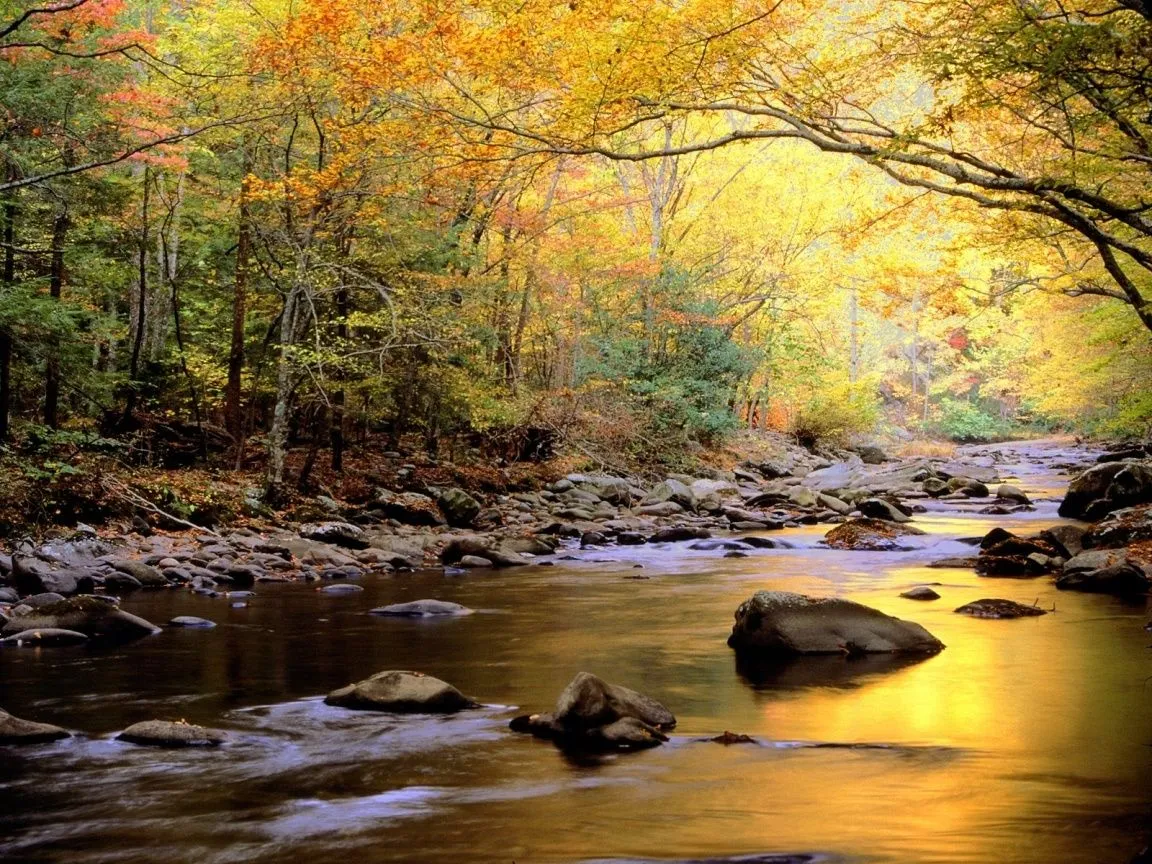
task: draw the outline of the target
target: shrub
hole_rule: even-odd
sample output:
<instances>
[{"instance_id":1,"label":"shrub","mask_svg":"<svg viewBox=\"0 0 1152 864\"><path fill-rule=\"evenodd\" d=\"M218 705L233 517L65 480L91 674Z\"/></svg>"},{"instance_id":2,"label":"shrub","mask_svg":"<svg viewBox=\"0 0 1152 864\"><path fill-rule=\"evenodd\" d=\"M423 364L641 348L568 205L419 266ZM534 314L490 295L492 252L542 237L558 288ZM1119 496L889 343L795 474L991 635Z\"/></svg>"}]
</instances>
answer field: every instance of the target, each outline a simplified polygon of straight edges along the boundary
<instances>
[{"instance_id":1,"label":"shrub","mask_svg":"<svg viewBox=\"0 0 1152 864\"><path fill-rule=\"evenodd\" d=\"M852 436L869 432L875 427L879 417L879 406L877 398L870 387L846 384L839 384L813 396L794 412L788 430L801 445L810 448L818 445L831 446L844 446Z\"/></svg>"},{"instance_id":2,"label":"shrub","mask_svg":"<svg viewBox=\"0 0 1152 864\"><path fill-rule=\"evenodd\" d=\"M1012 422L992 413L976 403L944 397L940 404L940 415L935 425L938 433L953 441L962 442L986 442L1005 439L1011 437L1016 428Z\"/></svg>"}]
</instances>

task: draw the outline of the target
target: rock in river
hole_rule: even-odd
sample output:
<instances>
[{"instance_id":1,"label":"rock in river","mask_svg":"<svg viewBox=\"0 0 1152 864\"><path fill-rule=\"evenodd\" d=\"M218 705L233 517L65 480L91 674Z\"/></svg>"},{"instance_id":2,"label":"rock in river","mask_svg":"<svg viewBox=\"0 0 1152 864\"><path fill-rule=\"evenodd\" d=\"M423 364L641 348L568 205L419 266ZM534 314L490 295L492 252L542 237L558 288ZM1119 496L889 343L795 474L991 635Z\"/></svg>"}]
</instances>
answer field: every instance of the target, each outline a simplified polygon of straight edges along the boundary
<instances>
[{"instance_id":1,"label":"rock in river","mask_svg":"<svg viewBox=\"0 0 1152 864\"><path fill-rule=\"evenodd\" d=\"M225 742L228 738L223 732L184 722L154 720L136 723L117 735L117 740L140 745L174 748L215 746Z\"/></svg>"},{"instance_id":2,"label":"rock in river","mask_svg":"<svg viewBox=\"0 0 1152 864\"><path fill-rule=\"evenodd\" d=\"M56 629L78 631L91 639L115 642L124 642L160 632L159 628L144 619L123 611L111 603L91 595L82 595L57 602L14 617L0 631L0 638L30 630Z\"/></svg>"},{"instance_id":3,"label":"rock in river","mask_svg":"<svg viewBox=\"0 0 1152 864\"><path fill-rule=\"evenodd\" d=\"M509 726L515 731L525 732L572 747L597 750L640 749L656 746L668 739L664 731L675 727L676 719L666 707L652 698L625 687L609 683L589 673L582 672L577 674L560 695L552 713L525 715L514 719Z\"/></svg>"},{"instance_id":4,"label":"rock in river","mask_svg":"<svg viewBox=\"0 0 1152 864\"><path fill-rule=\"evenodd\" d=\"M195 616L178 616L171 619L168 623L168 627L185 628L199 628L208 629L213 628L217 625L213 621Z\"/></svg>"},{"instance_id":5,"label":"rock in river","mask_svg":"<svg viewBox=\"0 0 1152 864\"><path fill-rule=\"evenodd\" d=\"M70 733L63 729L52 725L34 722L15 717L0 709L0 745L44 743L70 737Z\"/></svg>"},{"instance_id":6,"label":"rock in river","mask_svg":"<svg viewBox=\"0 0 1152 864\"><path fill-rule=\"evenodd\" d=\"M1008 619L1039 616L1047 614L1046 610L1033 605L1026 605L1003 599L981 599L964 605L953 611L957 613L979 618L1000 619Z\"/></svg>"},{"instance_id":7,"label":"rock in river","mask_svg":"<svg viewBox=\"0 0 1152 864\"><path fill-rule=\"evenodd\" d=\"M85 634L71 630L46 628L44 629L26 630L0 639L0 645L19 647L34 647L76 644L85 642L89 639Z\"/></svg>"},{"instance_id":8,"label":"rock in river","mask_svg":"<svg viewBox=\"0 0 1152 864\"><path fill-rule=\"evenodd\" d=\"M924 601L929 601L939 599L940 595L933 589L927 586L918 586L899 594L903 598Z\"/></svg>"},{"instance_id":9,"label":"rock in river","mask_svg":"<svg viewBox=\"0 0 1152 864\"><path fill-rule=\"evenodd\" d=\"M1057 579L1055 584L1058 589L1123 596L1132 596L1146 593L1150 586L1149 580L1142 569L1129 561L1124 561L1094 570L1078 570L1064 573Z\"/></svg>"},{"instance_id":10,"label":"rock in river","mask_svg":"<svg viewBox=\"0 0 1152 864\"><path fill-rule=\"evenodd\" d=\"M935 654L945 646L920 625L899 619L858 603L838 598L815 598L791 592L759 591L738 607L728 644L736 650L768 655L906 653Z\"/></svg>"},{"instance_id":11,"label":"rock in river","mask_svg":"<svg viewBox=\"0 0 1152 864\"><path fill-rule=\"evenodd\" d=\"M370 710L400 713L454 713L464 709L477 707L478 703L470 699L445 682L418 672L389 670L381 672L366 679L331 692L324 700L326 704L357 710Z\"/></svg>"},{"instance_id":12,"label":"rock in river","mask_svg":"<svg viewBox=\"0 0 1152 864\"><path fill-rule=\"evenodd\" d=\"M909 525L870 518L848 520L825 533L825 541L831 548L864 551L897 551L909 548L897 542L896 538L904 536L925 534L922 530Z\"/></svg>"},{"instance_id":13,"label":"rock in river","mask_svg":"<svg viewBox=\"0 0 1152 864\"><path fill-rule=\"evenodd\" d=\"M472 614L473 610L456 603L432 599L420 600L380 607L370 610L372 614L387 616L410 617L459 616Z\"/></svg>"}]
</instances>

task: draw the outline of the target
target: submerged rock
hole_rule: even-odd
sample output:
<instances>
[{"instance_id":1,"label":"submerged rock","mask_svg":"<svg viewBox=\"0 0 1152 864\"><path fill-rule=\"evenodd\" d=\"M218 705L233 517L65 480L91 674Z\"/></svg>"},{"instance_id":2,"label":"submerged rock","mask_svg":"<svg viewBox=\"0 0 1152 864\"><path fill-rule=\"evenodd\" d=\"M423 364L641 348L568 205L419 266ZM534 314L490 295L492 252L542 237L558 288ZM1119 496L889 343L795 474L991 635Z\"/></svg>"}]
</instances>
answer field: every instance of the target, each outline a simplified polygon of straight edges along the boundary
<instances>
[{"instance_id":1,"label":"submerged rock","mask_svg":"<svg viewBox=\"0 0 1152 864\"><path fill-rule=\"evenodd\" d=\"M88 641L88 635L73 630L50 628L44 629L26 630L0 639L0 645L20 647L26 646L33 647L78 644Z\"/></svg>"},{"instance_id":2,"label":"submerged rock","mask_svg":"<svg viewBox=\"0 0 1152 864\"><path fill-rule=\"evenodd\" d=\"M54 603L13 617L0 631L0 637L10 636L28 630L56 629L78 631L92 639L114 642L125 642L160 632L160 628L139 617L123 611L105 600L89 595L82 595Z\"/></svg>"},{"instance_id":3,"label":"submerged rock","mask_svg":"<svg viewBox=\"0 0 1152 864\"><path fill-rule=\"evenodd\" d=\"M729 646L737 650L773 655L824 654L913 653L934 654L946 647L921 625L899 619L858 603L838 598L815 598L791 592L759 591L739 606L735 613L735 623L728 641Z\"/></svg>"},{"instance_id":4,"label":"submerged rock","mask_svg":"<svg viewBox=\"0 0 1152 864\"><path fill-rule=\"evenodd\" d=\"M989 598L971 602L955 609L955 613L968 615L973 617L995 619L1008 619L1039 616L1047 614L1047 610L1042 609L1037 606L1021 604L1011 600Z\"/></svg>"},{"instance_id":5,"label":"submerged rock","mask_svg":"<svg viewBox=\"0 0 1152 864\"><path fill-rule=\"evenodd\" d=\"M25 720L14 716L0 709L0 745L18 745L44 743L71 737L71 733L57 726Z\"/></svg>"},{"instance_id":6,"label":"submerged rock","mask_svg":"<svg viewBox=\"0 0 1152 864\"><path fill-rule=\"evenodd\" d=\"M116 736L118 740L139 745L172 748L217 746L227 741L227 735L220 731L180 721L151 720L134 724Z\"/></svg>"},{"instance_id":7,"label":"submerged rock","mask_svg":"<svg viewBox=\"0 0 1152 864\"><path fill-rule=\"evenodd\" d=\"M925 586L919 586L901 593L899 597L921 601L929 601L939 599L940 595L932 588Z\"/></svg>"},{"instance_id":8,"label":"submerged rock","mask_svg":"<svg viewBox=\"0 0 1152 864\"><path fill-rule=\"evenodd\" d=\"M371 614L386 616L409 617L454 616L460 616L472 614L473 610L460 604L451 602L432 599L425 599L410 602L394 604L370 610Z\"/></svg>"},{"instance_id":9,"label":"submerged rock","mask_svg":"<svg viewBox=\"0 0 1152 864\"><path fill-rule=\"evenodd\" d=\"M444 681L418 672L389 670L378 673L366 679L331 692L324 700L326 704L357 710L370 710L400 713L454 713L463 709L476 708L478 704Z\"/></svg>"},{"instance_id":10,"label":"submerged rock","mask_svg":"<svg viewBox=\"0 0 1152 864\"><path fill-rule=\"evenodd\" d=\"M171 619L168 623L168 627L185 628L201 628L208 629L216 627L216 623L210 620L194 616L179 616Z\"/></svg>"}]
</instances>

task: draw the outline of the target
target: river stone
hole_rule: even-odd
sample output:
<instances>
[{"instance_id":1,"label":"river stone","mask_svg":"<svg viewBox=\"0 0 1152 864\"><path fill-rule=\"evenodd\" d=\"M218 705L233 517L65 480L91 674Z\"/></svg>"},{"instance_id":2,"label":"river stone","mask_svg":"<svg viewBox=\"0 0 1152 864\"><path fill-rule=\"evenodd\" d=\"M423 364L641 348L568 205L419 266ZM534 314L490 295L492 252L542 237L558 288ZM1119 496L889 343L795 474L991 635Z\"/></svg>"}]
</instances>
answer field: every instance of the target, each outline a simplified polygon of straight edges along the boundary
<instances>
[{"instance_id":1,"label":"river stone","mask_svg":"<svg viewBox=\"0 0 1152 864\"><path fill-rule=\"evenodd\" d=\"M457 566L466 569L479 569L490 568L494 566L492 561L485 557L474 555L465 555L457 562Z\"/></svg>"},{"instance_id":2,"label":"river stone","mask_svg":"<svg viewBox=\"0 0 1152 864\"><path fill-rule=\"evenodd\" d=\"M371 614L386 616L417 617L446 616L460 616L472 614L474 610L456 603L432 599L426 599L409 602L394 604L370 610Z\"/></svg>"},{"instance_id":3,"label":"river stone","mask_svg":"<svg viewBox=\"0 0 1152 864\"><path fill-rule=\"evenodd\" d=\"M37 608L53 604L65 599L65 597L55 592L46 592L25 597L19 603L33 608Z\"/></svg>"},{"instance_id":4,"label":"river stone","mask_svg":"<svg viewBox=\"0 0 1152 864\"><path fill-rule=\"evenodd\" d=\"M909 522L910 518L890 502L880 498L869 498L858 502L857 507L866 518L885 520L889 522L904 523Z\"/></svg>"},{"instance_id":5,"label":"river stone","mask_svg":"<svg viewBox=\"0 0 1152 864\"><path fill-rule=\"evenodd\" d=\"M817 493L817 503L821 506L831 510L840 515L848 515L853 509L852 505L838 498L825 493Z\"/></svg>"},{"instance_id":6,"label":"river stone","mask_svg":"<svg viewBox=\"0 0 1152 864\"><path fill-rule=\"evenodd\" d=\"M357 710L370 710L401 713L453 713L465 709L478 707L478 703L466 697L455 688L443 681L417 672L405 671L383 671L366 679L331 692L324 700L326 704Z\"/></svg>"},{"instance_id":7,"label":"river stone","mask_svg":"<svg viewBox=\"0 0 1152 864\"><path fill-rule=\"evenodd\" d=\"M325 585L318 589L318 592L328 595L345 595L359 593L364 590L362 586L354 584L344 583Z\"/></svg>"},{"instance_id":8,"label":"river stone","mask_svg":"<svg viewBox=\"0 0 1152 864\"><path fill-rule=\"evenodd\" d=\"M651 512L645 508L670 502L677 505L685 510L694 511L697 504L696 495L689 486L682 482L673 478L669 478L655 486L641 502L641 512Z\"/></svg>"},{"instance_id":9,"label":"river stone","mask_svg":"<svg viewBox=\"0 0 1152 864\"><path fill-rule=\"evenodd\" d=\"M362 529L347 522L308 523L301 526L298 533L302 538L350 549L361 549L368 548L369 544Z\"/></svg>"},{"instance_id":10,"label":"river stone","mask_svg":"<svg viewBox=\"0 0 1152 864\"><path fill-rule=\"evenodd\" d=\"M929 601L939 599L940 595L930 587L926 586L917 586L898 595L903 598L921 601Z\"/></svg>"},{"instance_id":11,"label":"river stone","mask_svg":"<svg viewBox=\"0 0 1152 864\"><path fill-rule=\"evenodd\" d=\"M909 548L897 542L896 538L913 535L924 535L924 531L910 525L872 518L851 519L825 533L825 541L830 548L869 551L897 551Z\"/></svg>"},{"instance_id":12,"label":"river stone","mask_svg":"<svg viewBox=\"0 0 1152 864\"><path fill-rule=\"evenodd\" d=\"M24 646L32 647L77 644L88 641L88 637L84 634L73 630L50 628L27 630L0 639L0 645L19 647Z\"/></svg>"},{"instance_id":13,"label":"river stone","mask_svg":"<svg viewBox=\"0 0 1152 864\"><path fill-rule=\"evenodd\" d=\"M858 603L838 598L815 598L791 592L759 591L737 608L733 628L727 644L734 649L776 655L821 654L900 653L935 654L945 646L920 625L899 619Z\"/></svg>"},{"instance_id":14,"label":"river stone","mask_svg":"<svg viewBox=\"0 0 1152 864\"><path fill-rule=\"evenodd\" d=\"M947 493L949 489L947 482L937 477L929 477L923 481L921 487L924 492L933 497L938 497Z\"/></svg>"},{"instance_id":15,"label":"river stone","mask_svg":"<svg viewBox=\"0 0 1152 864\"><path fill-rule=\"evenodd\" d=\"M472 525L482 508L480 503L470 495L458 487L452 487L445 490L437 490L436 496L439 505L446 518L449 525L456 527L467 527Z\"/></svg>"},{"instance_id":16,"label":"river stone","mask_svg":"<svg viewBox=\"0 0 1152 864\"><path fill-rule=\"evenodd\" d=\"M1008 619L1046 615L1047 611L1034 605L1025 605L1010 600L989 598L971 602L955 609L955 613L963 614L978 618L1001 619Z\"/></svg>"},{"instance_id":17,"label":"river stone","mask_svg":"<svg viewBox=\"0 0 1152 864\"><path fill-rule=\"evenodd\" d=\"M531 564L531 561L514 552L507 551L500 549L488 549L482 556L488 560L497 568L504 568L524 566Z\"/></svg>"},{"instance_id":18,"label":"river stone","mask_svg":"<svg viewBox=\"0 0 1152 864\"><path fill-rule=\"evenodd\" d=\"M446 521L434 500L429 496L413 492L395 493L385 489L378 489L376 495L376 503L387 518L395 519L400 522L407 525L431 527L445 525Z\"/></svg>"},{"instance_id":19,"label":"river stone","mask_svg":"<svg viewBox=\"0 0 1152 864\"><path fill-rule=\"evenodd\" d=\"M1076 573L1097 570L1125 562L1127 558L1127 552L1123 549L1117 550L1085 550L1076 555L1066 562L1063 568L1064 575L1071 575Z\"/></svg>"},{"instance_id":20,"label":"river stone","mask_svg":"<svg viewBox=\"0 0 1152 864\"><path fill-rule=\"evenodd\" d=\"M1122 461L1096 465L1073 478L1064 499L1058 509L1058 515L1067 518L1098 518L1115 509L1152 500L1152 479L1142 483L1152 472L1139 461ZM1140 486L1146 486L1147 496L1139 496ZM1145 500L1127 500L1131 497L1142 498ZM1127 480L1119 476L1127 471Z\"/></svg>"},{"instance_id":21,"label":"river stone","mask_svg":"<svg viewBox=\"0 0 1152 864\"><path fill-rule=\"evenodd\" d=\"M118 572L131 576L139 583L140 587L147 589L153 589L169 587L169 582L157 568L140 561L129 559L119 559L110 562L111 566Z\"/></svg>"},{"instance_id":22,"label":"river stone","mask_svg":"<svg viewBox=\"0 0 1152 864\"><path fill-rule=\"evenodd\" d=\"M657 531L648 539L650 543L671 542L679 542L697 539L707 539L711 537L711 533L706 529L683 526L663 528Z\"/></svg>"},{"instance_id":23,"label":"river stone","mask_svg":"<svg viewBox=\"0 0 1152 864\"><path fill-rule=\"evenodd\" d=\"M0 745L16 745L44 743L71 737L71 733L57 726L30 721L15 717L0 709Z\"/></svg>"},{"instance_id":24,"label":"river stone","mask_svg":"<svg viewBox=\"0 0 1152 864\"><path fill-rule=\"evenodd\" d=\"M96 584L91 571L83 567L63 565L22 554L13 554L12 580L19 593L24 594L56 593L61 595L68 596L92 590Z\"/></svg>"},{"instance_id":25,"label":"river stone","mask_svg":"<svg viewBox=\"0 0 1152 864\"><path fill-rule=\"evenodd\" d=\"M117 735L117 740L140 745L173 748L218 746L228 739L223 732L184 722L153 720L135 723Z\"/></svg>"},{"instance_id":26,"label":"river stone","mask_svg":"<svg viewBox=\"0 0 1152 864\"><path fill-rule=\"evenodd\" d=\"M590 673L580 672L575 676L558 697L553 716L556 722L569 729L586 729L608 725L625 718L633 718L655 728L670 729L676 725L676 718L665 706L652 698L623 686L611 684Z\"/></svg>"},{"instance_id":27,"label":"river stone","mask_svg":"<svg viewBox=\"0 0 1152 864\"><path fill-rule=\"evenodd\" d=\"M662 517L670 517L685 512L685 508L673 501L666 501L657 503L642 505L636 509L637 513L643 516Z\"/></svg>"},{"instance_id":28,"label":"river stone","mask_svg":"<svg viewBox=\"0 0 1152 864\"><path fill-rule=\"evenodd\" d=\"M1058 589L1123 596L1132 596L1146 593L1150 586L1149 580L1142 569L1128 560L1120 563L1094 570L1066 572L1057 579L1055 584Z\"/></svg>"},{"instance_id":29,"label":"river stone","mask_svg":"<svg viewBox=\"0 0 1152 864\"><path fill-rule=\"evenodd\" d=\"M578 483L577 487L593 494L599 499L617 506L629 506L632 497L631 486L625 478L603 474L596 475L583 475Z\"/></svg>"},{"instance_id":30,"label":"river stone","mask_svg":"<svg viewBox=\"0 0 1152 864\"><path fill-rule=\"evenodd\" d=\"M216 623L210 620L194 616L178 616L173 618L168 622L168 626L180 628L199 628L208 629L216 627Z\"/></svg>"},{"instance_id":31,"label":"river stone","mask_svg":"<svg viewBox=\"0 0 1152 864\"><path fill-rule=\"evenodd\" d=\"M996 494L997 499L1007 500L1024 505L1031 505L1031 500L1022 490L1015 486L1010 484L1001 484L998 488Z\"/></svg>"},{"instance_id":32,"label":"river stone","mask_svg":"<svg viewBox=\"0 0 1152 864\"><path fill-rule=\"evenodd\" d=\"M74 630L83 633L92 639L116 642L125 642L160 632L159 628L144 619L123 611L105 600L89 595L81 595L13 617L0 631L0 637L10 636L27 630L48 629Z\"/></svg>"},{"instance_id":33,"label":"river stone","mask_svg":"<svg viewBox=\"0 0 1152 864\"><path fill-rule=\"evenodd\" d=\"M484 556L491 544L483 538L470 536L453 539L446 545L440 554L441 560L446 564L455 564L466 556Z\"/></svg>"},{"instance_id":34,"label":"river stone","mask_svg":"<svg viewBox=\"0 0 1152 864\"><path fill-rule=\"evenodd\" d=\"M929 568L940 569L973 569L977 564L979 559L975 557L950 557L934 560L924 565Z\"/></svg>"}]
</instances>

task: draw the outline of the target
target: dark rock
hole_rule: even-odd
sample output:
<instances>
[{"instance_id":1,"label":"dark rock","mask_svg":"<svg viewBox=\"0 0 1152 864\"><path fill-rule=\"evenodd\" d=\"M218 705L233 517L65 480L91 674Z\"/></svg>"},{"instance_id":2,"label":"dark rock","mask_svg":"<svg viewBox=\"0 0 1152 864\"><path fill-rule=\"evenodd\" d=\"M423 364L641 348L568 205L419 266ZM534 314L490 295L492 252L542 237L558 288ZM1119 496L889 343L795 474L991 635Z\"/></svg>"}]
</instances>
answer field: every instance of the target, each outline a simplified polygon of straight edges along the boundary
<instances>
[{"instance_id":1,"label":"dark rock","mask_svg":"<svg viewBox=\"0 0 1152 864\"><path fill-rule=\"evenodd\" d=\"M254 565L242 564L230 564L226 572L228 576L231 580L232 584L242 588L250 588L259 580L265 578L267 574L264 569Z\"/></svg>"},{"instance_id":2,"label":"dark rock","mask_svg":"<svg viewBox=\"0 0 1152 864\"><path fill-rule=\"evenodd\" d=\"M216 627L216 623L210 620L193 616L179 616L171 619L168 623L168 627L183 628L201 628L208 629Z\"/></svg>"},{"instance_id":3,"label":"dark rock","mask_svg":"<svg viewBox=\"0 0 1152 864\"><path fill-rule=\"evenodd\" d=\"M1016 536L1010 532L997 526L990 531L978 542L981 549L988 549L996 545Z\"/></svg>"},{"instance_id":4,"label":"dark rock","mask_svg":"<svg viewBox=\"0 0 1152 864\"><path fill-rule=\"evenodd\" d=\"M939 569L971 569L975 567L979 559L975 557L951 557L932 561L925 565L930 568Z\"/></svg>"},{"instance_id":5,"label":"dark rock","mask_svg":"<svg viewBox=\"0 0 1152 864\"><path fill-rule=\"evenodd\" d=\"M981 599L964 605L953 611L957 613L979 618L1004 619L1039 616L1047 614L1046 610L1033 605L1026 605L1003 599Z\"/></svg>"},{"instance_id":6,"label":"dark rock","mask_svg":"<svg viewBox=\"0 0 1152 864\"><path fill-rule=\"evenodd\" d=\"M448 524L432 497L412 492L396 493L382 489L377 491L376 504L386 518L394 519L406 525L433 527Z\"/></svg>"},{"instance_id":7,"label":"dark rock","mask_svg":"<svg viewBox=\"0 0 1152 864\"><path fill-rule=\"evenodd\" d=\"M920 625L893 617L858 603L837 598L815 598L790 592L759 591L738 607L728 644L737 650L776 655L821 654L857 654L899 652L933 654L943 649L944 645Z\"/></svg>"},{"instance_id":8,"label":"dark rock","mask_svg":"<svg viewBox=\"0 0 1152 864\"><path fill-rule=\"evenodd\" d=\"M14 616L0 631L1 638L28 630L45 629L73 630L83 633L93 640L104 640L114 642L124 642L161 632L158 627L143 619L119 609L114 605L89 595L70 598L32 611L25 615Z\"/></svg>"},{"instance_id":9,"label":"dark rock","mask_svg":"<svg viewBox=\"0 0 1152 864\"><path fill-rule=\"evenodd\" d=\"M95 585L95 578L91 571L80 566L58 563L23 554L13 554L12 579L18 592L24 595L46 593L55 593L65 596L92 591Z\"/></svg>"},{"instance_id":10,"label":"dark rock","mask_svg":"<svg viewBox=\"0 0 1152 864\"><path fill-rule=\"evenodd\" d=\"M900 597L910 599L921 601L929 601L939 599L940 595L936 591L929 587L925 586L918 586L900 594Z\"/></svg>"},{"instance_id":11,"label":"dark rock","mask_svg":"<svg viewBox=\"0 0 1152 864\"><path fill-rule=\"evenodd\" d=\"M1082 540L1086 530L1080 526L1070 525L1059 525L1040 532L1040 537L1057 549L1061 557L1072 558L1083 550Z\"/></svg>"},{"instance_id":12,"label":"dark rock","mask_svg":"<svg viewBox=\"0 0 1152 864\"><path fill-rule=\"evenodd\" d=\"M599 532L590 531L584 533L581 538L580 543L581 547L584 548L589 546L602 545L606 543L607 539L605 535Z\"/></svg>"},{"instance_id":13,"label":"dark rock","mask_svg":"<svg viewBox=\"0 0 1152 864\"><path fill-rule=\"evenodd\" d=\"M747 536L739 538L742 543L753 548L768 549L778 548L778 543L769 538L754 536Z\"/></svg>"},{"instance_id":14,"label":"dark rock","mask_svg":"<svg viewBox=\"0 0 1152 864\"><path fill-rule=\"evenodd\" d=\"M1068 491L1058 510L1059 515L1068 518L1099 519L1111 511L1140 504L1152 502L1152 467L1142 462L1123 461L1097 465L1080 474L1071 481Z\"/></svg>"},{"instance_id":15,"label":"dark rock","mask_svg":"<svg viewBox=\"0 0 1152 864\"><path fill-rule=\"evenodd\" d=\"M449 525L456 527L469 527L479 514L482 508L480 503L469 494L458 488L453 487L445 490L439 490L437 496L438 503L446 518Z\"/></svg>"},{"instance_id":16,"label":"dark rock","mask_svg":"<svg viewBox=\"0 0 1152 864\"><path fill-rule=\"evenodd\" d=\"M0 645L21 647L26 645L31 647L76 644L88 641L88 637L83 633L66 629L45 628L41 629L27 630L0 639Z\"/></svg>"},{"instance_id":17,"label":"dark rock","mask_svg":"<svg viewBox=\"0 0 1152 864\"><path fill-rule=\"evenodd\" d=\"M20 719L0 709L0 745L25 745L49 742L71 737L70 733L60 727Z\"/></svg>"},{"instance_id":18,"label":"dark rock","mask_svg":"<svg viewBox=\"0 0 1152 864\"><path fill-rule=\"evenodd\" d=\"M730 731L726 731L720 735L705 740L709 742L721 744L725 746L729 746L739 744L757 744L758 742L750 736L740 733L734 733Z\"/></svg>"},{"instance_id":19,"label":"dark rock","mask_svg":"<svg viewBox=\"0 0 1152 864\"><path fill-rule=\"evenodd\" d=\"M464 537L452 540L445 546L440 555L442 562L446 564L454 564L458 562L465 556L484 556L490 544L478 537Z\"/></svg>"},{"instance_id":20,"label":"dark rock","mask_svg":"<svg viewBox=\"0 0 1152 864\"><path fill-rule=\"evenodd\" d=\"M863 518L850 520L835 527L825 534L825 541L830 548L867 551L896 551L910 548L897 542L897 538L912 535L921 535L926 532L912 526L878 519Z\"/></svg>"},{"instance_id":21,"label":"dark rock","mask_svg":"<svg viewBox=\"0 0 1152 864\"><path fill-rule=\"evenodd\" d=\"M359 585L348 583L339 583L324 586L318 589L318 592L328 595L346 595L360 593L365 590Z\"/></svg>"},{"instance_id":22,"label":"dark rock","mask_svg":"<svg viewBox=\"0 0 1152 864\"><path fill-rule=\"evenodd\" d=\"M910 517L890 502L880 498L868 498L859 502L857 506L860 512L867 518L883 520L890 522L903 523L910 521Z\"/></svg>"},{"instance_id":23,"label":"dark rock","mask_svg":"<svg viewBox=\"0 0 1152 864\"><path fill-rule=\"evenodd\" d=\"M711 533L706 529L684 526L675 526L661 529L655 532L649 539L649 543L672 542L679 542L697 539L707 539L711 537Z\"/></svg>"},{"instance_id":24,"label":"dark rock","mask_svg":"<svg viewBox=\"0 0 1152 864\"><path fill-rule=\"evenodd\" d=\"M227 741L227 735L223 732L180 721L176 722L159 720L152 720L133 724L118 735L116 739L139 745L169 748L202 747L217 746Z\"/></svg>"},{"instance_id":25,"label":"dark rock","mask_svg":"<svg viewBox=\"0 0 1152 864\"><path fill-rule=\"evenodd\" d=\"M111 566L119 573L127 574L137 580L141 588L147 589L168 588L170 584L157 568L140 561L128 559L119 559L110 562Z\"/></svg>"},{"instance_id":26,"label":"dark rock","mask_svg":"<svg viewBox=\"0 0 1152 864\"><path fill-rule=\"evenodd\" d=\"M875 465L882 464L888 461L888 457L881 448L874 446L863 446L855 449L855 451L860 457L861 461L865 464Z\"/></svg>"},{"instance_id":27,"label":"dark rock","mask_svg":"<svg viewBox=\"0 0 1152 864\"><path fill-rule=\"evenodd\" d=\"M361 549L368 548L369 544L362 529L347 522L325 522L304 524L299 530L299 535L306 539L350 549Z\"/></svg>"},{"instance_id":28,"label":"dark rock","mask_svg":"<svg viewBox=\"0 0 1152 864\"><path fill-rule=\"evenodd\" d=\"M735 551L748 550L749 545L739 541L717 539L700 541L691 544L688 548L695 551L718 551L722 550Z\"/></svg>"},{"instance_id":29,"label":"dark rock","mask_svg":"<svg viewBox=\"0 0 1152 864\"><path fill-rule=\"evenodd\" d=\"M380 607L370 610L372 614L387 616L416 617L447 616L460 616L472 614L473 610L456 603L432 599L420 600Z\"/></svg>"},{"instance_id":30,"label":"dark rock","mask_svg":"<svg viewBox=\"0 0 1152 864\"><path fill-rule=\"evenodd\" d=\"M1142 569L1129 561L1126 561L1096 570L1065 572L1055 582L1057 589L1106 594L1118 596L1132 596L1147 593L1150 586L1149 580Z\"/></svg>"},{"instance_id":31,"label":"dark rock","mask_svg":"<svg viewBox=\"0 0 1152 864\"><path fill-rule=\"evenodd\" d=\"M1127 447L1104 453L1097 457L1096 463L1108 463L1131 460L1140 460L1149 455L1149 450L1144 446L1136 446L1132 447Z\"/></svg>"},{"instance_id":32,"label":"dark rock","mask_svg":"<svg viewBox=\"0 0 1152 864\"><path fill-rule=\"evenodd\" d=\"M370 710L400 713L453 713L465 709L478 707L478 703L466 697L455 688L443 681L417 672L403 671L383 671L364 680L333 691L324 700L326 704L357 710Z\"/></svg>"},{"instance_id":33,"label":"dark rock","mask_svg":"<svg viewBox=\"0 0 1152 864\"><path fill-rule=\"evenodd\" d=\"M922 488L924 492L933 497L939 497L947 493L949 489L947 482L937 477L929 477L923 481Z\"/></svg>"},{"instance_id":34,"label":"dark rock","mask_svg":"<svg viewBox=\"0 0 1152 864\"><path fill-rule=\"evenodd\" d=\"M1031 504L1029 497L1021 490L1016 486L1008 484L1002 484L997 488L996 497L999 499L1008 500L1018 504L1027 505Z\"/></svg>"},{"instance_id":35,"label":"dark rock","mask_svg":"<svg viewBox=\"0 0 1152 864\"><path fill-rule=\"evenodd\" d=\"M21 604L26 605L35 609L43 606L50 605L65 599L65 597L57 593L51 592L46 593L37 594L26 597L21 600Z\"/></svg>"},{"instance_id":36,"label":"dark rock","mask_svg":"<svg viewBox=\"0 0 1152 864\"><path fill-rule=\"evenodd\" d=\"M131 591L138 590L142 587L140 581L133 576L126 573L116 572L105 577L104 584L105 591L116 593L123 593Z\"/></svg>"},{"instance_id":37,"label":"dark rock","mask_svg":"<svg viewBox=\"0 0 1152 864\"><path fill-rule=\"evenodd\" d=\"M618 545L626 545L631 546L638 545L642 545L647 542L644 536L636 532L625 531L618 534L616 538Z\"/></svg>"},{"instance_id":38,"label":"dark rock","mask_svg":"<svg viewBox=\"0 0 1152 864\"><path fill-rule=\"evenodd\" d=\"M488 558L476 555L465 555L457 562L457 566L466 569L477 569L490 568L494 566L492 561Z\"/></svg>"}]
</instances>

